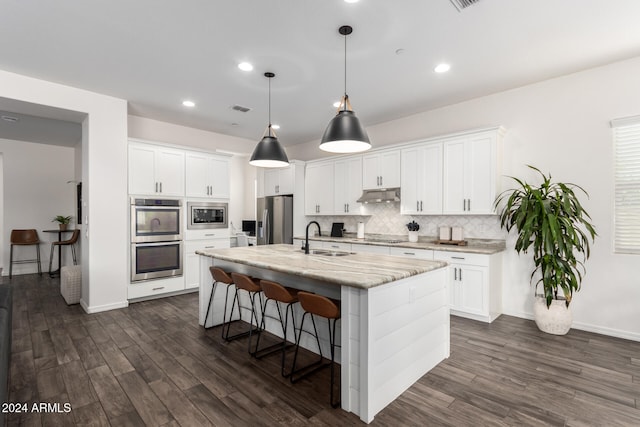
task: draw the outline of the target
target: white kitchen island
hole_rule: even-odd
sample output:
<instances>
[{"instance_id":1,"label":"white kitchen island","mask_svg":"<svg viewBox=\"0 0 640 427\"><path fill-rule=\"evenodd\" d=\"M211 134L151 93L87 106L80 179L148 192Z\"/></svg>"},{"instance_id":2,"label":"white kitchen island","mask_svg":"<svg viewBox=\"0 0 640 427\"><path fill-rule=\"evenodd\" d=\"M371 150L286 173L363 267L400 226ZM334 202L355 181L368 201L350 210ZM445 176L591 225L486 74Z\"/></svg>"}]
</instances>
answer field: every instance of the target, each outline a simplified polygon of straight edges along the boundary
<instances>
[{"instance_id":1,"label":"white kitchen island","mask_svg":"<svg viewBox=\"0 0 640 427\"><path fill-rule=\"evenodd\" d=\"M225 298L225 287L217 287L211 307L208 306L212 283L209 267L215 265L225 269L279 282L283 285L315 292L341 301L341 319L339 325L341 351L337 352L336 360L341 364L341 409L355 413L365 422L370 423L375 415L441 361L449 356L449 313L446 262L411 259L366 253L351 253L345 256L337 256L325 253L305 255L298 247L291 245L260 246L198 251L200 258L200 304L199 323L203 325L207 309L211 309L206 327L221 324ZM267 329L277 335L282 336L279 323L271 323ZM301 344L314 352L318 349L309 341ZM293 334L288 338L293 341Z\"/></svg>"}]
</instances>

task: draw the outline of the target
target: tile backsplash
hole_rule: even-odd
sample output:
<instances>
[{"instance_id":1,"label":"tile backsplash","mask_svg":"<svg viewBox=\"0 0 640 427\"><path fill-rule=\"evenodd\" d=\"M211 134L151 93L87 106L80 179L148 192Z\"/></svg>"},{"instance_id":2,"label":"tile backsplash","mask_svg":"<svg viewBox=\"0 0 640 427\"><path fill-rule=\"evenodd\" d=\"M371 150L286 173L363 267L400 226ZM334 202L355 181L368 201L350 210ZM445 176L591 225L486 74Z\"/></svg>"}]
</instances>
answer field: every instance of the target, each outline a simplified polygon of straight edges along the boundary
<instances>
[{"instance_id":1,"label":"tile backsplash","mask_svg":"<svg viewBox=\"0 0 640 427\"><path fill-rule=\"evenodd\" d=\"M506 239L506 232L500 228L500 223L498 215L479 215L473 216L469 215L447 216L400 215L400 203L381 203L379 204L371 204L367 206L370 216L308 216L307 221L315 220L319 222L323 231L329 233L333 222L343 222L347 232L356 232L358 222L365 222L365 233L370 233L390 235L407 235L407 229L406 224L412 221L416 221L420 225L419 236L437 236L439 226L458 226L463 228L464 238L501 239Z\"/></svg>"}]
</instances>

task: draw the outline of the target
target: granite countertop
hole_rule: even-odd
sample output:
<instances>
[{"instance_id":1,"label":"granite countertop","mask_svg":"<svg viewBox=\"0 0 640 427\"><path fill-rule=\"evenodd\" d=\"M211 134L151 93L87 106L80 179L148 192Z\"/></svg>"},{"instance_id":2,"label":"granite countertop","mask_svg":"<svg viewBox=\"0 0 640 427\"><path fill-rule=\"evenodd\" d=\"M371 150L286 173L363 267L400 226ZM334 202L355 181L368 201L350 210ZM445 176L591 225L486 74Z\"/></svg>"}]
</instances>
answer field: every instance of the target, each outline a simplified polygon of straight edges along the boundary
<instances>
[{"instance_id":1,"label":"granite countertop","mask_svg":"<svg viewBox=\"0 0 640 427\"><path fill-rule=\"evenodd\" d=\"M432 261L366 253L350 253L345 256L330 256L314 254L306 255L295 245L280 244L272 245L240 247L225 249L197 250L196 254L222 260L304 277L334 284L366 289L445 267L448 263L441 261Z\"/></svg>"},{"instance_id":2,"label":"granite countertop","mask_svg":"<svg viewBox=\"0 0 640 427\"><path fill-rule=\"evenodd\" d=\"M407 236L385 235L365 235L365 239L358 239L353 235L347 234L343 237L317 236L309 237L309 240L318 241L325 241L343 243L359 244L419 249L472 253L489 255L501 252L506 249L506 244L505 240L491 239L466 239L468 245L462 246L443 244L436 244L436 237L424 236L420 236L419 241L415 243L408 242ZM306 240L304 236L297 236L294 239Z\"/></svg>"}]
</instances>

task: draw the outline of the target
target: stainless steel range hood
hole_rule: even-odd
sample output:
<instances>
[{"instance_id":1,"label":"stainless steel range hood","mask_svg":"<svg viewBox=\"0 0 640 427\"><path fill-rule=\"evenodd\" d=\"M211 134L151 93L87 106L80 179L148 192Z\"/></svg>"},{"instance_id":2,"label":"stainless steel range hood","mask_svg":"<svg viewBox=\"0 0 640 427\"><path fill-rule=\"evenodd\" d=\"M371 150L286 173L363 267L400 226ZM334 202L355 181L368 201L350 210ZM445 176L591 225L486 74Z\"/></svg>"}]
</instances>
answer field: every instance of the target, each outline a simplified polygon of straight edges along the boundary
<instances>
[{"instance_id":1,"label":"stainless steel range hood","mask_svg":"<svg viewBox=\"0 0 640 427\"><path fill-rule=\"evenodd\" d=\"M400 188L390 188L387 189L363 190L363 194L356 202L363 203L371 203L400 202Z\"/></svg>"}]
</instances>

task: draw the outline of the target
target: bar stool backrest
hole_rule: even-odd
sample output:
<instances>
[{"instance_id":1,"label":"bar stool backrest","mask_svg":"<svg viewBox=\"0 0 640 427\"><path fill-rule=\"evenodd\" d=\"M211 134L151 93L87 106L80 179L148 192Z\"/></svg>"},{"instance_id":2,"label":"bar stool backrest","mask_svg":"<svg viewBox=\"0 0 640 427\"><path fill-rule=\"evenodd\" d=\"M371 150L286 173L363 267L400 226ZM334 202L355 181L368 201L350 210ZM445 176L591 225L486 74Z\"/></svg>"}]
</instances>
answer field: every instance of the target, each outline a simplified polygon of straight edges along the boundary
<instances>
[{"instance_id":1,"label":"bar stool backrest","mask_svg":"<svg viewBox=\"0 0 640 427\"><path fill-rule=\"evenodd\" d=\"M40 243L36 229L15 229L11 231L10 240L11 244L18 245L31 245Z\"/></svg>"},{"instance_id":2,"label":"bar stool backrest","mask_svg":"<svg viewBox=\"0 0 640 427\"><path fill-rule=\"evenodd\" d=\"M302 308L306 311L319 316L330 319L336 319L340 318L340 309L336 303L326 297L316 294L300 291L298 294L298 298Z\"/></svg>"},{"instance_id":3,"label":"bar stool backrest","mask_svg":"<svg viewBox=\"0 0 640 427\"><path fill-rule=\"evenodd\" d=\"M60 245L73 245L77 243L80 234L80 230L78 229L74 229L72 234L70 238L56 243Z\"/></svg>"},{"instance_id":4,"label":"bar stool backrest","mask_svg":"<svg viewBox=\"0 0 640 427\"><path fill-rule=\"evenodd\" d=\"M234 282L227 272L218 267L210 267L210 271L214 280L214 281L226 284L230 284Z\"/></svg>"},{"instance_id":5,"label":"bar stool backrest","mask_svg":"<svg viewBox=\"0 0 640 427\"><path fill-rule=\"evenodd\" d=\"M261 280L260 285L264 293L267 298L271 299L285 303L289 303L296 300L295 296L281 284L267 280Z\"/></svg>"},{"instance_id":6,"label":"bar stool backrest","mask_svg":"<svg viewBox=\"0 0 640 427\"><path fill-rule=\"evenodd\" d=\"M260 292L261 288L259 284L256 283L253 279L246 275L239 273L232 272L231 275L234 283L238 289L243 289L249 292Z\"/></svg>"}]
</instances>

